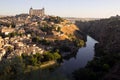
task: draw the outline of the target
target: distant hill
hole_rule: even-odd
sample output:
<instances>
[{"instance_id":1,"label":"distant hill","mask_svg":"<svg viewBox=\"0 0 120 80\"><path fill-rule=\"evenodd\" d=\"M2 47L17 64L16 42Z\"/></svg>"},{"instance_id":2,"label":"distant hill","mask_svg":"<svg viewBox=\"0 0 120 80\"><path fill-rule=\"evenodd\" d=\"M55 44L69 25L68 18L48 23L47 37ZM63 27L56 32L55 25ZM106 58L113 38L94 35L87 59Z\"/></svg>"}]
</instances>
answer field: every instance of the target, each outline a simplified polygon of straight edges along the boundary
<instances>
[{"instance_id":1,"label":"distant hill","mask_svg":"<svg viewBox=\"0 0 120 80\"><path fill-rule=\"evenodd\" d=\"M75 23L75 21L84 21L82 22L87 21L91 21L96 20L100 20L102 18L83 18L71 17L63 17L63 18L68 20L72 22L73 23Z\"/></svg>"},{"instance_id":2,"label":"distant hill","mask_svg":"<svg viewBox=\"0 0 120 80\"><path fill-rule=\"evenodd\" d=\"M0 15L0 19L2 17L6 17L8 15Z\"/></svg>"}]
</instances>

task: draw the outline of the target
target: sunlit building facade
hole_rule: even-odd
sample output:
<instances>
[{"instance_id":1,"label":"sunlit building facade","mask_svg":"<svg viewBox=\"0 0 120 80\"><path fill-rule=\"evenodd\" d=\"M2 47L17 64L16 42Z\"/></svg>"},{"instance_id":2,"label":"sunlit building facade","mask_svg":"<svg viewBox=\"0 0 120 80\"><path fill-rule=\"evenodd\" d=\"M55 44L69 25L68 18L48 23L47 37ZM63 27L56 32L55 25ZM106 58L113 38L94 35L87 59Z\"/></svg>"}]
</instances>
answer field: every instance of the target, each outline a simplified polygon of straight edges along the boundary
<instances>
[{"instance_id":1,"label":"sunlit building facade","mask_svg":"<svg viewBox=\"0 0 120 80\"><path fill-rule=\"evenodd\" d=\"M45 15L45 9L44 8L40 9L36 9L30 8L29 13L30 16L34 16L32 15L37 16L41 17Z\"/></svg>"}]
</instances>

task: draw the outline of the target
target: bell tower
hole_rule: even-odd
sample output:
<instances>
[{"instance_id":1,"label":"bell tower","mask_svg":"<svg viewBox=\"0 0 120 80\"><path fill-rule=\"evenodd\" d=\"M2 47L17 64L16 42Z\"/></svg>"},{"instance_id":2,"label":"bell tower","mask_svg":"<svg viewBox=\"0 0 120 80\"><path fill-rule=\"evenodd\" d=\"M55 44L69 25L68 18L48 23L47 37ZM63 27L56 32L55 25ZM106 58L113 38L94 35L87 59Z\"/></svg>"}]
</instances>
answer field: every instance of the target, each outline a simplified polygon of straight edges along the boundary
<instances>
[{"instance_id":1,"label":"bell tower","mask_svg":"<svg viewBox=\"0 0 120 80\"><path fill-rule=\"evenodd\" d=\"M33 12L33 8L31 7L29 10L29 15L32 16Z\"/></svg>"}]
</instances>

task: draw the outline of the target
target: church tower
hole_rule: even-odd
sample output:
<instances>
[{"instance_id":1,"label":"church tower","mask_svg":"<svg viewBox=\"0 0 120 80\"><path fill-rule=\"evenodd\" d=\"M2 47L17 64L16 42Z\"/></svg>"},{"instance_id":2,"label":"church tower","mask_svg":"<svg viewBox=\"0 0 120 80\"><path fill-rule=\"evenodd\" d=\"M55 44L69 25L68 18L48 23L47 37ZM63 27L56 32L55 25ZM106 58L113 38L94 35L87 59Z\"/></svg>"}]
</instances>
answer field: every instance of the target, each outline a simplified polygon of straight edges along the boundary
<instances>
[{"instance_id":1,"label":"church tower","mask_svg":"<svg viewBox=\"0 0 120 80\"><path fill-rule=\"evenodd\" d=\"M32 6L29 10L29 15L32 16L33 14L32 15L33 10Z\"/></svg>"}]
</instances>

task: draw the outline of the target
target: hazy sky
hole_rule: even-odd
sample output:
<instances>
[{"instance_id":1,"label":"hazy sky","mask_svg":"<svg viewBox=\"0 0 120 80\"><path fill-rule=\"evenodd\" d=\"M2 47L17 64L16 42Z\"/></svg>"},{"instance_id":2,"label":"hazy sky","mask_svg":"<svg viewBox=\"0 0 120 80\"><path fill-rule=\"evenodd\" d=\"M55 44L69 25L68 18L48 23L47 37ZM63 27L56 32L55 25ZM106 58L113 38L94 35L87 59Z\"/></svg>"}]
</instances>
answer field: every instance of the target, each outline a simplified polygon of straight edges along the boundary
<instances>
[{"instance_id":1,"label":"hazy sky","mask_svg":"<svg viewBox=\"0 0 120 80\"><path fill-rule=\"evenodd\" d=\"M120 13L120 0L1 0L0 3L0 15L13 15L21 13L28 13L30 7L33 6L31 7L36 8L38 9L44 7L45 9L46 14L53 15L62 16L62 17L66 16L73 17L94 17L98 18L103 17L108 17L113 16L117 14L119 15Z\"/></svg>"}]
</instances>

